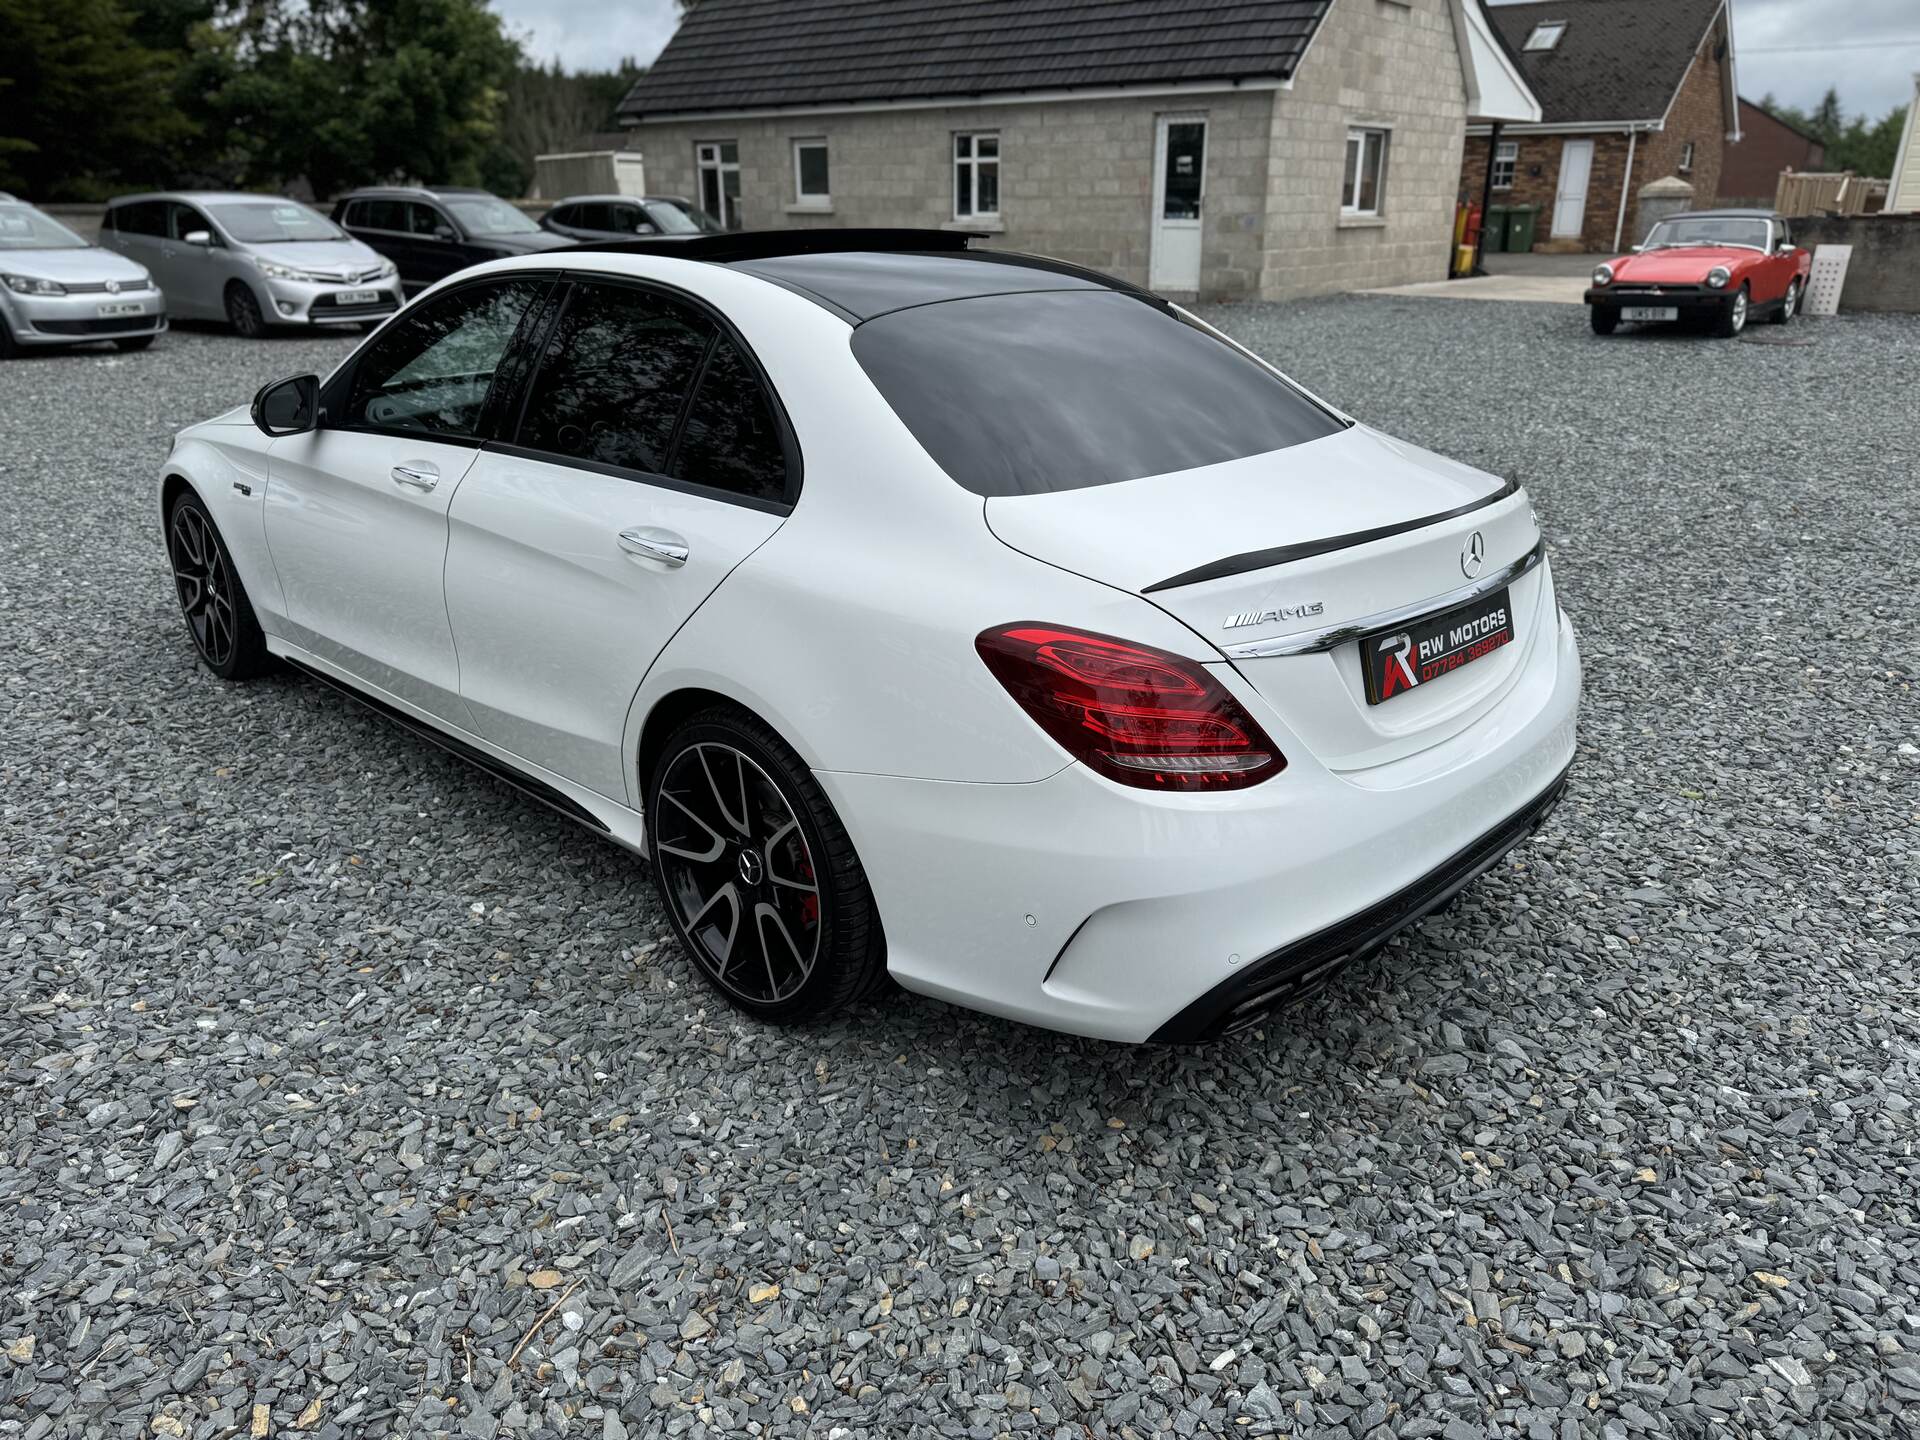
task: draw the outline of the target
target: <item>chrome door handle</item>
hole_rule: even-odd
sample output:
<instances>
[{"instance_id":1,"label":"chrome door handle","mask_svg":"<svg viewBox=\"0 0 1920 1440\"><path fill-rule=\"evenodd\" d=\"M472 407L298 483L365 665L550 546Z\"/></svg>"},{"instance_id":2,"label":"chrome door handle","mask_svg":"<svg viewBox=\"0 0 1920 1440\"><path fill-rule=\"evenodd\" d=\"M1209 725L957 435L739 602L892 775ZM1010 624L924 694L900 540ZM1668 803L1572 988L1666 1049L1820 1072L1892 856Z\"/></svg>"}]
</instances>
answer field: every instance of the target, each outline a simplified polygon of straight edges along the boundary
<instances>
[{"instance_id":1,"label":"chrome door handle","mask_svg":"<svg viewBox=\"0 0 1920 1440\"><path fill-rule=\"evenodd\" d=\"M424 492L430 492L437 486L440 477L436 466L424 461L415 461L393 465L389 475L395 483Z\"/></svg>"},{"instance_id":2,"label":"chrome door handle","mask_svg":"<svg viewBox=\"0 0 1920 1440\"><path fill-rule=\"evenodd\" d=\"M629 554L639 558L656 561L670 568L677 568L685 564L690 554L689 546L682 537L670 531L649 527L638 527L620 531L618 539L621 548Z\"/></svg>"}]
</instances>

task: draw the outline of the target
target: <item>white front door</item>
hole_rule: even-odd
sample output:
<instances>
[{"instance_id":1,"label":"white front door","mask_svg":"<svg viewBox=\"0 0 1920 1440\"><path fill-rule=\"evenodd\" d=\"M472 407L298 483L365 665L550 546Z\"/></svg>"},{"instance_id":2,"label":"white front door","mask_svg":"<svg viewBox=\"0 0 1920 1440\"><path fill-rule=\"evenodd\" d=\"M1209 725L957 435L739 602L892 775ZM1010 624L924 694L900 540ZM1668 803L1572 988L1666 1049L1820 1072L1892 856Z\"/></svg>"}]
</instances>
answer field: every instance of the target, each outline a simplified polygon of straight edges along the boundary
<instances>
[{"instance_id":1,"label":"white front door","mask_svg":"<svg viewBox=\"0 0 1920 1440\"><path fill-rule=\"evenodd\" d=\"M1200 286L1207 121L1202 116L1161 116L1157 121L1154 199L1149 288L1159 291L1196 292Z\"/></svg>"},{"instance_id":2,"label":"white front door","mask_svg":"<svg viewBox=\"0 0 1920 1440\"><path fill-rule=\"evenodd\" d=\"M1595 143L1590 139L1567 139L1563 143L1558 185L1551 229L1552 238L1578 238L1582 235Z\"/></svg>"}]
</instances>

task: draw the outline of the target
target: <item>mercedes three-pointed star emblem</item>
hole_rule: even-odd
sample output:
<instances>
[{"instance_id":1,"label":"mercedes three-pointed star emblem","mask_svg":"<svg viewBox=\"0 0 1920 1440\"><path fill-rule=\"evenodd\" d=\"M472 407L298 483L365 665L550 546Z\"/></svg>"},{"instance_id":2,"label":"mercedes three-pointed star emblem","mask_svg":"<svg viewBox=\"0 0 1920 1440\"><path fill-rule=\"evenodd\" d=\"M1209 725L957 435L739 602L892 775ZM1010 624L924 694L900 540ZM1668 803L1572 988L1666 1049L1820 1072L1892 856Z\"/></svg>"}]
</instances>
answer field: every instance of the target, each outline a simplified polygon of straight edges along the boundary
<instances>
[{"instance_id":1,"label":"mercedes three-pointed star emblem","mask_svg":"<svg viewBox=\"0 0 1920 1440\"><path fill-rule=\"evenodd\" d=\"M1476 530L1468 539L1461 553L1460 562L1463 574L1470 579L1476 577L1483 567L1485 555L1485 545L1482 533Z\"/></svg>"}]
</instances>

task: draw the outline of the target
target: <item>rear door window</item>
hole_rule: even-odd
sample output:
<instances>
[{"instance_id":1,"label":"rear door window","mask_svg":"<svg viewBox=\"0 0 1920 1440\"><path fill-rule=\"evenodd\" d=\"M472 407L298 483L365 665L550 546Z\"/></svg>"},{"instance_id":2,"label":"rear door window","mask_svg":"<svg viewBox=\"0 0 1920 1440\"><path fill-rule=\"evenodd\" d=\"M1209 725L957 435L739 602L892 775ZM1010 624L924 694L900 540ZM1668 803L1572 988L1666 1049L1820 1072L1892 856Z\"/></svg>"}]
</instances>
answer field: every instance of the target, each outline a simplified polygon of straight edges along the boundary
<instances>
[{"instance_id":1,"label":"rear door window","mask_svg":"<svg viewBox=\"0 0 1920 1440\"><path fill-rule=\"evenodd\" d=\"M689 409L670 473L678 478L758 500L778 502L786 498L788 468L783 433L770 396L752 363L729 337L717 336Z\"/></svg>"},{"instance_id":2,"label":"rear door window","mask_svg":"<svg viewBox=\"0 0 1920 1440\"><path fill-rule=\"evenodd\" d=\"M530 390L518 437L519 445L552 455L653 474L666 474L686 398L698 375L716 329L708 318L692 307L634 286L577 284L555 326Z\"/></svg>"},{"instance_id":3,"label":"rear door window","mask_svg":"<svg viewBox=\"0 0 1920 1440\"><path fill-rule=\"evenodd\" d=\"M370 199L356 204L361 206L352 223L371 229L404 233L407 228L405 213L405 202L393 199Z\"/></svg>"},{"instance_id":4,"label":"rear door window","mask_svg":"<svg viewBox=\"0 0 1920 1440\"><path fill-rule=\"evenodd\" d=\"M1078 290L967 298L894 311L863 323L853 333L852 350L867 374L926 451L960 485L982 496L1006 496L1083 488L1211 465L1287 448L1339 432L1343 423L1258 362L1162 305L1117 290Z\"/></svg>"},{"instance_id":5,"label":"rear door window","mask_svg":"<svg viewBox=\"0 0 1920 1440\"><path fill-rule=\"evenodd\" d=\"M165 233L167 206L165 202L143 201L119 207L113 212L116 218L116 228L120 233L149 236L160 236Z\"/></svg>"}]
</instances>

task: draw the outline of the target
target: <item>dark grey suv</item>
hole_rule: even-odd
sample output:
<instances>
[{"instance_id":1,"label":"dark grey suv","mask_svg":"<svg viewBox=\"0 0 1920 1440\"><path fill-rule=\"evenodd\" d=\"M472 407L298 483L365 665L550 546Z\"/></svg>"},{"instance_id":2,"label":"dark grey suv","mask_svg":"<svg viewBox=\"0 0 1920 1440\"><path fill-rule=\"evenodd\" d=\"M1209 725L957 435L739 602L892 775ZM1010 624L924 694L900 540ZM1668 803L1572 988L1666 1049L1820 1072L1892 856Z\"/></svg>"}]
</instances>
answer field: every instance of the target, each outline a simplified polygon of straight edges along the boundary
<instances>
[{"instance_id":1,"label":"dark grey suv","mask_svg":"<svg viewBox=\"0 0 1920 1440\"><path fill-rule=\"evenodd\" d=\"M634 196L613 194L569 196L557 202L539 222L543 229L575 241L623 240L656 235L686 235L723 232L724 227L680 196Z\"/></svg>"},{"instance_id":2,"label":"dark grey suv","mask_svg":"<svg viewBox=\"0 0 1920 1440\"><path fill-rule=\"evenodd\" d=\"M514 206L483 189L457 187L371 187L350 192L336 203L332 218L350 234L395 263L407 291L417 291L473 264L565 246L571 241L541 229Z\"/></svg>"}]
</instances>

